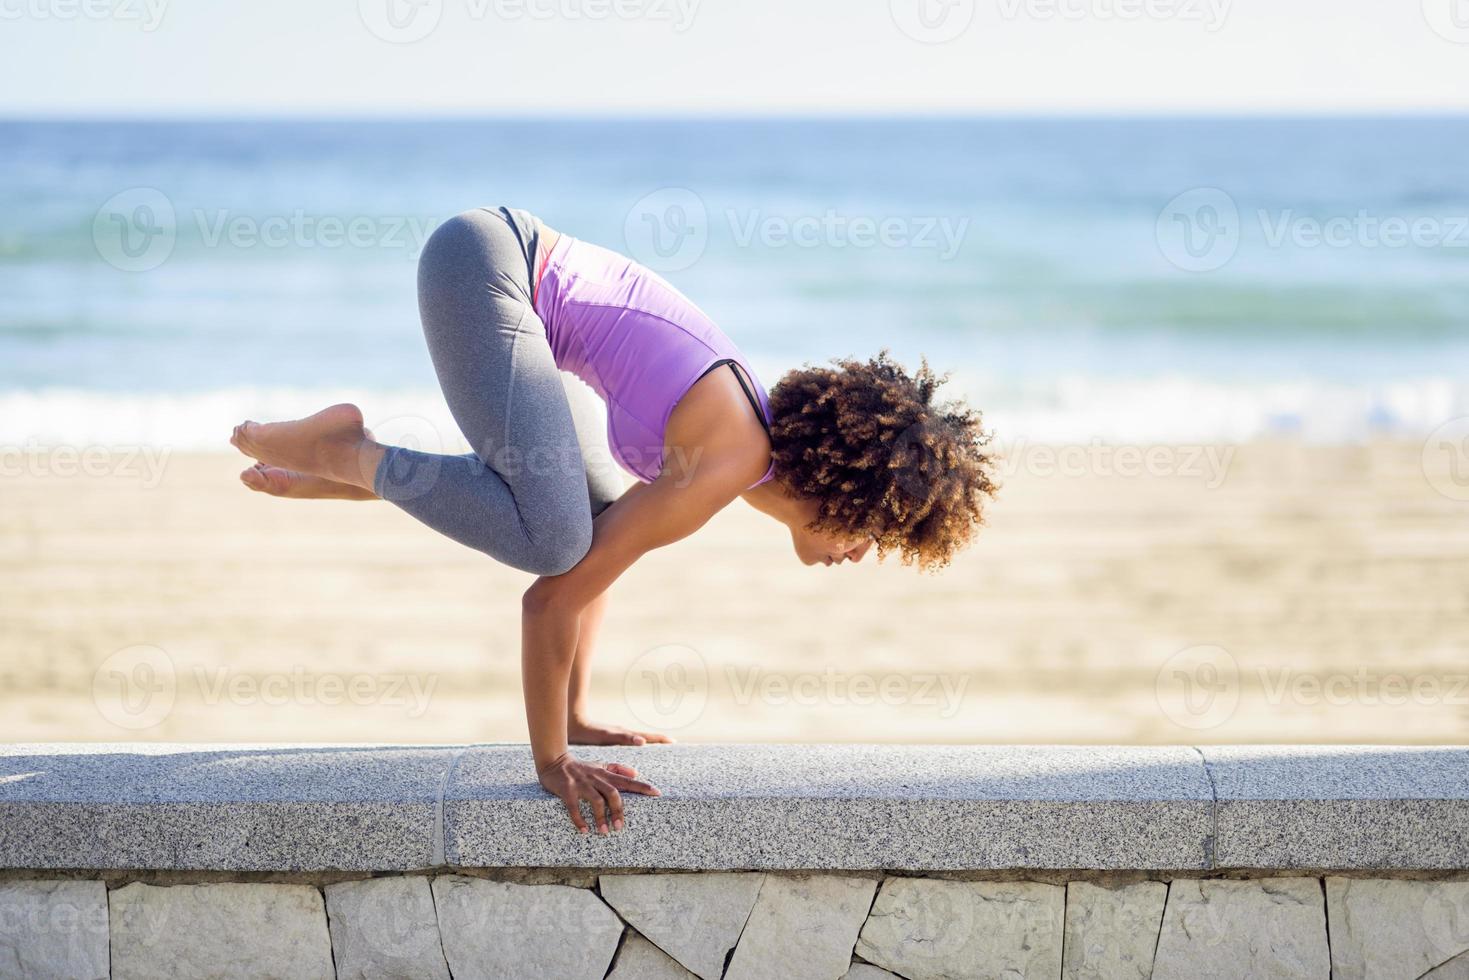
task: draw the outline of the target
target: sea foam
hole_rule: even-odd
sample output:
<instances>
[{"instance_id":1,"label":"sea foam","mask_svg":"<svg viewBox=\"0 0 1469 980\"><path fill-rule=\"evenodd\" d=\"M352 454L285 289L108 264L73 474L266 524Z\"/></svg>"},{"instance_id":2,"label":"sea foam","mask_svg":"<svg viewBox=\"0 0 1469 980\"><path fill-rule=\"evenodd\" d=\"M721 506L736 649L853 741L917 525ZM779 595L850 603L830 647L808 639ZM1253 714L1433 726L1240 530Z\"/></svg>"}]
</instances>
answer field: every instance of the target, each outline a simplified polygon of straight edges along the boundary
<instances>
[{"instance_id":1,"label":"sea foam","mask_svg":"<svg viewBox=\"0 0 1469 980\"><path fill-rule=\"evenodd\" d=\"M1323 444L1354 442L1376 437L1420 438L1451 419L1469 415L1469 384L1444 378L1426 378L1371 385L1354 385L1317 381L1229 384L1181 376L1138 380L1074 377L1017 384L958 377L951 388L983 412L986 425L1001 443L1129 443L1240 442L1263 438L1293 438ZM0 446L166 446L175 451L235 452L227 441L234 425L245 418L263 421L297 418L334 403L350 401L362 406L369 425L381 440L437 452L461 453L469 450L439 392L432 390L373 390L239 387L189 393L109 392L58 388L0 391Z\"/></svg>"}]
</instances>

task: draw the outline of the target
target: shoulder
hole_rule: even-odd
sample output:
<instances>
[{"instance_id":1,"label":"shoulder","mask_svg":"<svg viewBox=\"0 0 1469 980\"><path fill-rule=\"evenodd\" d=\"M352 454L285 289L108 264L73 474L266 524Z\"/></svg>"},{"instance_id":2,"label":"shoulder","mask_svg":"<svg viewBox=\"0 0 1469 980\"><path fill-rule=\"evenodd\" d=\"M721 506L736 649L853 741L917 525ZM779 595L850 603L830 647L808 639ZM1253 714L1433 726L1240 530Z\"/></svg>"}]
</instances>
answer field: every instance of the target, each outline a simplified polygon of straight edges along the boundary
<instances>
[{"instance_id":1,"label":"shoulder","mask_svg":"<svg viewBox=\"0 0 1469 980\"><path fill-rule=\"evenodd\" d=\"M665 434L665 444L673 452L665 453L665 466L682 464L683 476L694 477L703 469L707 476L739 485L740 491L760 480L770 467L771 447L769 437L733 372L722 368L704 376L680 400L671 414Z\"/></svg>"}]
</instances>

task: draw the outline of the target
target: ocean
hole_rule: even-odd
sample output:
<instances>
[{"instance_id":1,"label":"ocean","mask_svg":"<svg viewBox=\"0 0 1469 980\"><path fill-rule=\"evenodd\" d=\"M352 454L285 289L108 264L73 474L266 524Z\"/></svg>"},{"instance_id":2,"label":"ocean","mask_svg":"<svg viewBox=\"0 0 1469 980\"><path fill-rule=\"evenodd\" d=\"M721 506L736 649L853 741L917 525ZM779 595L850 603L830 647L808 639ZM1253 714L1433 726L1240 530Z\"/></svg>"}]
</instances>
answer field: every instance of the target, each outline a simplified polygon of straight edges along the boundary
<instances>
[{"instance_id":1,"label":"ocean","mask_svg":"<svg viewBox=\"0 0 1469 980\"><path fill-rule=\"evenodd\" d=\"M424 239L442 219L477 205L525 207L559 230L640 258L693 298L744 348L767 386L789 367L886 349L910 365L923 356L984 413L1000 440L1152 442L1280 437L1346 443L1380 435L1418 437L1469 408L1469 118L1262 119L874 119L0 122L0 444L143 444L223 450L233 420L293 416L345 398L360 401L370 420L417 419L450 430L417 325L414 262Z\"/></svg>"}]
</instances>

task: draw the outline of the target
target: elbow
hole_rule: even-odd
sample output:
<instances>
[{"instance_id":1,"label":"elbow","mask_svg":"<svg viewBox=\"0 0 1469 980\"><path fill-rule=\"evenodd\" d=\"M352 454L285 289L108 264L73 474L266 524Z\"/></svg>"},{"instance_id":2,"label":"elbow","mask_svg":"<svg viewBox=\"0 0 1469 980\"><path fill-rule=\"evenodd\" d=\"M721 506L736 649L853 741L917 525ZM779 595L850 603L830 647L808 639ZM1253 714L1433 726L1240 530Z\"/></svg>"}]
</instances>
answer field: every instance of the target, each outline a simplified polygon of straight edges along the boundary
<instances>
[{"instance_id":1,"label":"elbow","mask_svg":"<svg viewBox=\"0 0 1469 980\"><path fill-rule=\"evenodd\" d=\"M542 616L553 609L556 605L553 589L546 587L546 578L539 578L522 594L522 615L527 618L534 618Z\"/></svg>"},{"instance_id":2,"label":"elbow","mask_svg":"<svg viewBox=\"0 0 1469 980\"><path fill-rule=\"evenodd\" d=\"M561 613L578 616L585 603L578 601L575 576L567 576L587 554L591 546L592 528L589 519L584 526L574 526L563 533L543 542L536 559L527 570L537 575L537 579L522 596L522 613L528 617L539 617Z\"/></svg>"},{"instance_id":3,"label":"elbow","mask_svg":"<svg viewBox=\"0 0 1469 980\"><path fill-rule=\"evenodd\" d=\"M522 594L522 615L529 620L559 615L577 615L580 611L579 606L554 577L541 577Z\"/></svg>"}]
</instances>

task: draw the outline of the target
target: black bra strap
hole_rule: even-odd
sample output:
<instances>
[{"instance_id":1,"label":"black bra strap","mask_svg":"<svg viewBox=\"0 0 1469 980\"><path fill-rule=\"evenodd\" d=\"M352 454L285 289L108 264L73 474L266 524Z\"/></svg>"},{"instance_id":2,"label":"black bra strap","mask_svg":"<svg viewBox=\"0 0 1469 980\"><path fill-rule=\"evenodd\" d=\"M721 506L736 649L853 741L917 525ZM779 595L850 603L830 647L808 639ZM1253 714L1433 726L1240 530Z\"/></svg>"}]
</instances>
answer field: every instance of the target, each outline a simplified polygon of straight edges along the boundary
<instances>
[{"instance_id":1,"label":"black bra strap","mask_svg":"<svg viewBox=\"0 0 1469 980\"><path fill-rule=\"evenodd\" d=\"M771 431L769 423L761 406L737 361L732 358L725 358L717 361L708 368L700 378L706 376L724 365L729 365L767 434Z\"/></svg>"}]
</instances>

